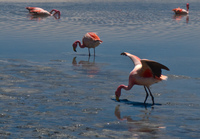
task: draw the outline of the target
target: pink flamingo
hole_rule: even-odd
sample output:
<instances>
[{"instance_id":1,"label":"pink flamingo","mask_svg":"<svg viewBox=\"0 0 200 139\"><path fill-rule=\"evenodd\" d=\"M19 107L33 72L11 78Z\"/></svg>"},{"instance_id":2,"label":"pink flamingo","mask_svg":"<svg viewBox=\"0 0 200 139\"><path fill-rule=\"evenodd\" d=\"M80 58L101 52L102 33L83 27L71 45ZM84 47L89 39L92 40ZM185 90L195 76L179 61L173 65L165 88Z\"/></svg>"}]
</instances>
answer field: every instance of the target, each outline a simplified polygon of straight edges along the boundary
<instances>
[{"instance_id":1,"label":"pink flamingo","mask_svg":"<svg viewBox=\"0 0 200 139\"><path fill-rule=\"evenodd\" d=\"M147 88L152 98L153 106L154 104L154 98L149 88L152 84L168 79L166 78L168 77L161 74L161 69L169 70L167 67L157 62L150 60L145 59L141 59L136 56L126 52L124 52L120 54L123 55L127 56L133 61L135 65L134 69L130 72L129 78L129 82L128 86L123 85L119 85L115 93L116 97L116 100L119 101L119 97L121 96L121 89L130 90L133 86L134 85L143 85L146 92L146 97L144 101L144 105L145 104L148 97L148 95Z\"/></svg>"},{"instance_id":2,"label":"pink flamingo","mask_svg":"<svg viewBox=\"0 0 200 139\"><path fill-rule=\"evenodd\" d=\"M187 10L183 9L182 9L179 7L172 10L173 12L174 10L175 14L188 14L189 12L189 3L187 3L186 6Z\"/></svg>"},{"instance_id":3,"label":"pink flamingo","mask_svg":"<svg viewBox=\"0 0 200 139\"><path fill-rule=\"evenodd\" d=\"M104 41L100 40L100 39L96 33L92 32L89 32L85 34L82 39L82 45L81 42L79 40L75 41L72 46L73 46L73 49L76 53L77 44L79 44L80 48L84 48L87 47L88 49L89 55L90 57L90 48L94 48L94 56L95 54L95 47L96 47Z\"/></svg>"},{"instance_id":4,"label":"pink flamingo","mask_svg":"<svg viewBox=\"0 0 200 139\"><path fill-rule=\"evenodd\" d=\"M49 12L41 8L37 7L26 7L26 9L30 11L28 12L34 15L47 16L53 16L57 14L58 14L58 19L59 19L61 14L59 10L54 9Z\"/></svg>"}]
</instances>

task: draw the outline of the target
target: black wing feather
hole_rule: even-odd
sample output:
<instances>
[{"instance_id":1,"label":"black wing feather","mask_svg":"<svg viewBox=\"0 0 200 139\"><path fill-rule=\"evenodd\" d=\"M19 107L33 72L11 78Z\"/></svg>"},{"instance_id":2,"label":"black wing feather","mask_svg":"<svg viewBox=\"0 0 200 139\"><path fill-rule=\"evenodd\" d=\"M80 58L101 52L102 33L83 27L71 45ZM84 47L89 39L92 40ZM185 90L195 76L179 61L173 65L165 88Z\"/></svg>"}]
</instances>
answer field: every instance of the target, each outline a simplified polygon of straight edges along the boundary
<instances>
[{"instance_id":1,"label":"black wing feather","mask_svg":"<svg viewBox=\"0 0 200 139\"><path fill-rule=\"evenodd\" d=\"M154 61L150 60L140 60L143 61L150 67L152 71L154 76L160 77L162 72L162 69L168 70L169 72L169 68L164 65Z\"/></svg>"}]
</instances>

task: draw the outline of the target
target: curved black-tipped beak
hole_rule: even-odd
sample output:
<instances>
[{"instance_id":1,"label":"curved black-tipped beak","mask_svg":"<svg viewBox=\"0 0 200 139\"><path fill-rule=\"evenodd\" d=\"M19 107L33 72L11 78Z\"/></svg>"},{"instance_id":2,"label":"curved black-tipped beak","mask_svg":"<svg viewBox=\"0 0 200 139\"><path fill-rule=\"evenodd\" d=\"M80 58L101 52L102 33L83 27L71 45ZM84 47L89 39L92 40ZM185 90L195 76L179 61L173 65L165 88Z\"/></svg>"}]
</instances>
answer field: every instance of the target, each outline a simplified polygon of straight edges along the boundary
<instances>
[{"instance_id":1,"label":"curved black-tipped beak","mask_svg":"<svg viewBox=\"0 0 200 139\"><path fill-rule=\"evenodd\" d=\"M74 49L73 47L74 52L77 52L75 47Z\"/></svg>"}]
</instances>

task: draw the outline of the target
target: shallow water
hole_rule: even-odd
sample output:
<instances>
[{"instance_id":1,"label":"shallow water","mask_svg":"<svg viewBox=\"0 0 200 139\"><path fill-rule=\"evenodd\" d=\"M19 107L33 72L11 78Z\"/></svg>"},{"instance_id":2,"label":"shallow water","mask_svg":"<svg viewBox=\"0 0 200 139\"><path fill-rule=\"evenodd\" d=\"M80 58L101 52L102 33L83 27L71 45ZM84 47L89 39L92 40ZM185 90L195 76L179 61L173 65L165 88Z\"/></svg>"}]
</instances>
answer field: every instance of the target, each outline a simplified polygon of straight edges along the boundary
<instances>
[{"instance_id":1,"label":"shallow water","mask_svg":"<svg viewBox=\"0 0 200 139\"><path fill-rule=\"evenodd\" d=\"M107 1L102 0L90 1L69 1L49 2L45 1L29 2L12 0L12 2L6 2L0 1L0 12L2 13L0 17L0 72L0 137L17 138L91 138L200 138L199 98L200 100L199 90L200 77L199 70L200 65L199 46L200 42L199 38L200 32L199 24L200 18L199 2L195 0L190 1L190 12L189 16L175 17L171 10L179 6L185 8L186 1L168 1L164 2L159 0L141 1L137 0L115 1L111 0ZM154 85L151 88L154 95L156 104L152 107L150 97L147 101L147 106L143 105L145 94L143 87L139 86L135 86L129 91L122 91L121 102L114 101L114 93L118 85L127 83L129 73L132 69L133 65L129 58L119 55L124 51L129 52L143 58L152 59L164 64L170 68L170 71L163 71L163 74L168 75L168 80ZM72 43L78 39L80 40L85 33L90 31L97 32L103 42L101 45L96 48L96 56L88 57L88 50L77 48L77 53L73 52L72 47ZM34 18L29 15L25 8L27 6L36 6L41 7L49 11L54 8L61 10L61 19L58 20L53 17L39 18Z\"/></svg>"}]
</instances>

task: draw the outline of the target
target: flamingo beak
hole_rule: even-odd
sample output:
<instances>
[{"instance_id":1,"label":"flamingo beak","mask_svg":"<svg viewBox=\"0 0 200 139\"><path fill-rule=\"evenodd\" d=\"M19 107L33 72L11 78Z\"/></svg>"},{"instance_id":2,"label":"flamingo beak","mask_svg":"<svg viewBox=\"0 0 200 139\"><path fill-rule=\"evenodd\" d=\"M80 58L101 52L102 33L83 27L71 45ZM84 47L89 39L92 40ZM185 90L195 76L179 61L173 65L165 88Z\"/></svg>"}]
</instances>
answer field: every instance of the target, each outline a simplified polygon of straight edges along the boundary
<instances>
[{"instance_id":1,"label":"flamingo beak","mask_svg":"<svg viewBox=\"0 0 200 139\"><path fill-rule=\"evenodd\" d=\"M77 52L75 47L73 47L74 52Z\"/></svg>"},{"instance_id":2,"label":"flamingo beak","mask_svg":"<svg viewBox=\"0 0 200 139\"><path fill-rule=\"evenodd\" d=\"M116 100L119 102L120 101L118 96L116 96Z\"/></svg>"}]
</instances>

